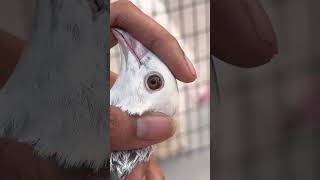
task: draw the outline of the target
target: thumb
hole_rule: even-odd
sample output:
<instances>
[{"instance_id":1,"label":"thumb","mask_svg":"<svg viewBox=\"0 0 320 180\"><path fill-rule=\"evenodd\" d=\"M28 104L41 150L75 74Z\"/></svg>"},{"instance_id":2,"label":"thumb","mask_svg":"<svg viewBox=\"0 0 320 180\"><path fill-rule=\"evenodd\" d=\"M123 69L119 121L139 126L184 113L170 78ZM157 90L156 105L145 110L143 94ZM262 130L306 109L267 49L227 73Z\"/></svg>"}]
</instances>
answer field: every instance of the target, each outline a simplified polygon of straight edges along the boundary
<instances>
[{"instance_id":1,"label":"thumb","mask_svg":"<svg viewBox=\"0 0 320 180\"><path fill-rule=\"evenodd\" d=\"M129 116L127 113L123 112L118 108L110 106L110 130L111 150L127 150L132 149L143 148L155 144L159 143L167 139L173 135L175 131L175 126L174 121L167 116L163 114L159 113L147 113L139 117Z\"/></svg>"}]
</instances>

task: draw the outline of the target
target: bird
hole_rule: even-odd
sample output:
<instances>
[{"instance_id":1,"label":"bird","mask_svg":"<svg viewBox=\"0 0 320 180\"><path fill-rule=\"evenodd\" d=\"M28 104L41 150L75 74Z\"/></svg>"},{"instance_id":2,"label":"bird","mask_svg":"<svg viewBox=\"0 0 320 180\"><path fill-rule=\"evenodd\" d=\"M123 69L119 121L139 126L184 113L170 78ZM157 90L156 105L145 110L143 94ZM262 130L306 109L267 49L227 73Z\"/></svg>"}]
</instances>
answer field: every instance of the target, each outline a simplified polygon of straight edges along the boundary
<instances>
[{"instance_id":1,"label":"bird","mask_svg":"<svg viewBox=\"0 0 320 180\"><path fill-rule=\"evenodd\" d=\"M176 79L164 62L150 50L126 31L119 28L112 28L112 31L119 43L121 64L119 74L114 84L110 90L110 105L118 108L132 116L140 116L148 112L160 112L172 117L176 112L178 104L178 98L179 92ZM111 152L110 164L111 176L113 180L121 180L128 176L136 165L140 162L147 162L153 150L153 146L139 149L123 151L117 151Z\"/></svg>"},{"instance_id":2,"label":"bird","mask_svg":"<svg viewBox=\"0 0 320 180\"><path fill-rule=\"evenodd\" d=\"M108 72L106 60L107 56L108 29L106 25L109 20L107 2L99 0L37 0L36 9L31 37L13 73L0 91L0 137L13 139L18 142L32 145L35 154L45 159L54 158L62 168L75 168L84 166L97 171L102 168L109 168L109 145L107 117L106 107L108 106L107 87L106 88Z\"/></svg>"}]
</instances>

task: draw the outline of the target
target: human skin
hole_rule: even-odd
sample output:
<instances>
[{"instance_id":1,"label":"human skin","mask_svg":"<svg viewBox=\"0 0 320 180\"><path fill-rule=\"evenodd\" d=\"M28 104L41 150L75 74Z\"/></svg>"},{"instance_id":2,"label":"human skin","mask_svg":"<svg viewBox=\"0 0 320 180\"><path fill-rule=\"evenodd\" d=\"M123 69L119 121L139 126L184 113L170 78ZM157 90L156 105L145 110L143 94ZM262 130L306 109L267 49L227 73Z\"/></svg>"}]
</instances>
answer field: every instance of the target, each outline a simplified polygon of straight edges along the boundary
<instances>
[{"instance_id":1,"label":"human skin","mask_svg":"<svg viewBox=\"0 0 320 180\"><path fill-rule=\"evenodd\" d=\"M85 179L88 175L92 174L92 171L86 168L70 169L64 170L58 167L57 163L53 160L45 160L34 155L31 145L18 143L11 139L4 138L0 138L0 179L7 178L14 180L19 176L23 176L23 179L32 179L40 177L46 179ZM142 147L158 143L170 137L174 132L174 128L169 118L162 114L156 113L150 113L145 116L146 122L153 122L149 120L158 118L160 123L164 121L167 122L167 126L156 130L152 136L140 137L136 137L136 125L137 119L132 117L118 109L112 107L110 110L110 132L111 142L112 150L123 150ZM3 86L14 70L15 65L17 64L25 43L24 41L6 32L0 30L0 56L2 61L1 64L1 87ZM146 179L159 180L164 178L159 166L154 156L153 155L148 163L140 164L127 179L142 179L145 175ZM117 76L114 72L110 72L110 89L116 80ZM148 123L149 124L148 128L154 129L152 124ZM91 176L94 180L97 177Z\"/></svg>"},{"instance_id":2,"label":"human skin","mask_svg":"<svg viewBox=\"0 0 320 180\"><path fill-rule=\"evenodd\" d=\"M213 2L216 7L211 8L215 17L210 19L213 20L214 39L212 47L212 52L222 60L231 64L243 67L251 67L263 64L269 61L276 51L274 46L267 45L265 50L265 42L256 36L252 41L241 37L248 37L250 27L254 25L249 23L248 17L244 16L238 17L239 14L243 13L240 9L238 13L231 13L237 5L231 5L232 0L222 0ZM119 27L126 30L162 59L173 73L178 80L185 82L193 82L196 78L196 73L192 65L173 36L153 20L147 16L131 3L125 0L111 4L110 27ZM154 133L144 132L145 136L138 137L136 128L137 118L132 117L116 108L110 106L110 128L111 144L112 150L123 150L144 147L161 142L170 137L174 132L174 126L170 118L162 114L157 113L149 114L139 117L139 121L145 121L149 130ZM25 179L32 179L32 177L42 177L42 179L53 177L61 179L78 179L87 177L91 172L86 168L64 170L60 169L53 160L43 160L33 155L32 148L28 145L16 143L13 141L5 139L1 139L0 144L0 158L6 157L0 162L0 167L10 169L17 170L21 173L25 173ZM13 71L18 61L24 46L25 42L5 32L0 31L0 86L3 86ZM151 180L165 179L153 156L149 163L140 164L126 180L144 179ZM271 23L261 30L273 34ZM115 80L117 75L111 72L110 77L111 85ZM263 9L253 6L249 6L259 13L264 13ZM117 43L111 32L111 47ZM165 124L159 130L154 123L160 123ZM247 1L249 4L258 2L253 0L237 0L240 1ZM232 31L236 31L239 37L233 37ZM241 50L247 52L251 49L251 54L247 53L242 53ZM263 22L267 17L261 16ZM273 44L275 40L271 40L269 44ZM224 10L217 7L224 6ZM229 29L236 26L238 28ZM228 43L233 41L237 43ZM22 162L28 163L17 163Z\"/></svg>"},{"instance_id":3,"label":"human skin","mask_svg":"<svg viewBox=\"0 0 320 180\"><path fill-rule=\"evenodd\" d=\"M0 65L1 63L0 70L0 88L4 85L10 76L19 60L21 54L23 50L24 45L24 41L7 32L3 31L0 28Z\"/></svg>"},{"instance_id":4,"label":"human skin","mask_svg":"<svg viewBox=\"0 0 320 180\"><path fill-rule=\"evenodd\" d=\"M132 117L116 108L110 107L110 138L112 150L123 150L146 147L163 141L173 135L174 129L173 120L161 113L147 113L139 118L139 122L145 122L145 130L138 134L136 126L137 122L137 117ZM54 160L45 160L33 155L31 146L26 144L15 143L14 140L1 138L2 142L0 149L4 150L1 157L5 157L2 162L3 170L6 169L1 175L0 171L0 177L8 176L14 174L18 176L22 176L26 179L41 176L46 178L53 177L61 179L66 178L81 177L85 178L86 175L92 173L86 168L78 169L66 170L58 167ZM117 2L121 5L115 7L112 5L112 10L110 19L114 26L120 26L125 29L127 24L121 24L121 19L124 18L120 12L133 13L131 18L148 23L154 23L150 28L148 32L152 32L157 31L165 36L149 36L151 42L149 48L155 51L161 51L156 44L174 39L169 33L140 11L130 3L126 2ZM6 32L1 31L1 59L3 66L1 77L2 77L1 86L3 86L13 71L23 51L23 48L26 42ZM149 162L141 164L125 179L140 179L144 177L148 179L164 179L157 162L153 156ZM187 72L187 76L183 76L184 81L191 82L196 78L195 72L191 62L186 60L181 49L175 40L170 46L181 54L178 54L173 51L167 54L172 54L180 60L179 67L182 71ZM19 158L25 163L16 163L14 155L19 151ZM117 76L113 73L110 74L111 87ZM114 46L116 43L115 39L112 39L111 42ZM117 22L112 20L117 18ZM147 44L149 40L144 40ZM192 72L189 71L191 66ZM155 26L158 28L151 28ZM8 174L3 174L5 172Z\"/></svg>"},{"instance_id":5,"label":"human skin","mask_svg":"<svg viewBox=\"0 0 320 180\"><path fill-rule=\"evenodd\" d=\"M211 49L211 53L222 61L241 67L255 67L266 63L270 61L274 55L278 53L278 48L276 36L268 16L264 10L261 4L258 0L214 0L211 4L211 28L212 34Z\"/></svg>"}]
</instances>

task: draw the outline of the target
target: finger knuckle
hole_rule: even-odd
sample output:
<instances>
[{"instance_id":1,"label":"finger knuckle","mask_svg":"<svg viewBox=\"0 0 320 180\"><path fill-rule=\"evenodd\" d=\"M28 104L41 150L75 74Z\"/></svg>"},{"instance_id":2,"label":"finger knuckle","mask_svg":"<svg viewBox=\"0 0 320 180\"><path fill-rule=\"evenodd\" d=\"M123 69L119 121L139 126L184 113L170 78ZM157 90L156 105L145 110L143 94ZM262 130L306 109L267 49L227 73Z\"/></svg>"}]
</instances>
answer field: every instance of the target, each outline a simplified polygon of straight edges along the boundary
<instances>
[{"instance_id":1,"label":"finger knuckle","mask_svg":"<svg viewBox=\"0 0 320 180\"><path fill-rule=\"evenodd\" d=\"M161 32L163 33L160 33L156 36L149 40L149 46L151 50L159 49L161 47L165 44L172 46L177 46L178 44L177 40L169 33L165 31Z\"/></svg>"},{"instance_id":2,"label":"finger knuckle","mask_svg":"<svg viewBox=\"0 0 320 180\"><path fill-rule=\"evenodd\" d=\"M176 41L176 37L175 39L172 35L168 35L165 40L166 42L167 43L173 46L179 46L179 44L177 40Z\"/></svg>"},{"instance_id":3,"label":"finger knuckle","mask_svg":"<svg viewBox=\"0 0 320 180\"><path fill-rule=\"evenodd\" d=\"M126 9L132 8L136 6L130 1L128 0L120 0L114 3L117 3L115 4L122 7Z\"/></svg>"}]
</instances>

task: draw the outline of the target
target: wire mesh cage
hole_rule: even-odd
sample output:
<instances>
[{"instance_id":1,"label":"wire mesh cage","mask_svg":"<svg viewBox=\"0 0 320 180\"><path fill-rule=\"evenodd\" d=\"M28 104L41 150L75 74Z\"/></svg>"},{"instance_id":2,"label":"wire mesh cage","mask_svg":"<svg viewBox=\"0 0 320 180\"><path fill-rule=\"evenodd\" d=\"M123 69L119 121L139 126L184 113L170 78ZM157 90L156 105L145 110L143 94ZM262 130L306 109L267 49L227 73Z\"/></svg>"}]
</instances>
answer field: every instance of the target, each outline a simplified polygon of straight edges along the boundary
<instances>
[{"instance_id":1,"label":"wire mesh cage","mask_svg":"<svg viewBox=\"0 0 320 180\"><path fill-rule=\"evenodd\" d=\"M319 91L319 74L316 69L319 69L319 60L318 42L319 34L316 30L320 28L316 22L319 12L316 7L320 3L312 0L302 1L296 0L284 1L263 0L263 4L271 18L278 38L279 46L279 54L269 63L262 66L250 69L245 69L232 66L216 59L214 61L219 83L220 99L218 114L214 116L215 132L217 143L217 149L214 160L214 172L215 179L239 180L246 179L262 180L266 179L281 180L319 179L318 167L313 164L319 164L314 152L319 141L315 141L313 134L315 129L319 129L319 112L319 96L315 92Z\"/></svg>"},{"instance_id":2,"label":"wire mesh cage","mask_svg":"<svg viewBox=\"0 0 320 180\"><path fill-rule=\"evenodd\" d=\"M179 97L175 97L179 103L179 107L174 119L177 123L176 133L173 137L157 146L155 153L159 159L166 159L170 157L204 148L209 148L210 141L209 110L209 86L210 88L209 79L210 72L209 59L210 34L209 7L210 0L178 0L174 1L164 0L157 0L153 1L147 0L132 0L132 2L145 13L150 16L172 34L178 41L185 53L191 60L195 66L198 78L195 82L187 84L178 82L179 91L180 93ZM119 57L119 52L118 48L112 48L110 52L111 66L112 72L118 72L120 64Z\"/></svg>"}]
</instances>

